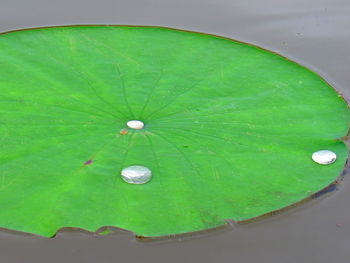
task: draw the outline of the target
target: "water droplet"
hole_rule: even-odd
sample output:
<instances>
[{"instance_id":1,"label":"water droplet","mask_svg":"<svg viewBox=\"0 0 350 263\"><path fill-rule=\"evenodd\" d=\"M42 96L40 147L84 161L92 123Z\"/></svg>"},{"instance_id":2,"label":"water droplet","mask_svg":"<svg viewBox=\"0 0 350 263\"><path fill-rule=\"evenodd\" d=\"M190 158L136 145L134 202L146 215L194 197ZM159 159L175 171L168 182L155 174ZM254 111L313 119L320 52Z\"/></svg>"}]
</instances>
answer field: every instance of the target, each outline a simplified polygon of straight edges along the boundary
<instances>
[{"instance_id":1,"label":"water droplet","mask_svg":"<svg viewBox=\"0 0 350 263\"><path fill-rule=\"evenodd\" d=\"M128 121L127 124L128 127L134 129L142 129L144 127L144 123L142 121L136 120L130 120L132 121Z\"/></svg>"},{"instance_id":2,"label":"water droplet","mask_svg":"<svg viewBox=\"0 0 350 263\"><path fill-rule=\"evenodd\" d=\"M122 169L121 174L122 179L126 182L132 184L144 184L151 180L152 174L151 170L146 167L137 165L133 165L126 168Z\"/></svg>"},{"instance_id":3,"label":"water droplet","mask_svg":"<svg viewBox=\"0 0 350 263\"><path fill-rule=\"evenodd\" d=\"M317 151L312 154L312 158L315 162L320 164L327 165L335 162L337 157L335 153L331 151L327 150L319 150L321 151Z\"/></svg>"}]
</instances>

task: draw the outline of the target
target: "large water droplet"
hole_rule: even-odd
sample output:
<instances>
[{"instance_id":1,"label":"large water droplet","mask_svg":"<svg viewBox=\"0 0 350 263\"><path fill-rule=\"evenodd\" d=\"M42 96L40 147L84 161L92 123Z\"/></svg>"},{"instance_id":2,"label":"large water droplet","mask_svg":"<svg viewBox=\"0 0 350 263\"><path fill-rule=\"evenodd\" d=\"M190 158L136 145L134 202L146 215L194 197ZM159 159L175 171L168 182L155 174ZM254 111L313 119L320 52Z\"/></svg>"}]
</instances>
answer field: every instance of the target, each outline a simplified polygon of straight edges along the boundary
<instances>
[{"instance_id":1,"label":"large water droplet","mask_svg":"<svg viewBox=\"0 0 350 263\"><path fill-rule=\"evenodd\" d=\"M144 184L151 180L152 174L151 170L146 167L137 165L133 165L126 168L122 169L121 174L122 179L126 182L132 184Z\"/></svg>"},{"instance_id":2,"label":"large water droplet","mask_svg":"<svg viewBox=\"0 0 350 263\"><path fill-rule=\"evenodd\" d=\"M134 129L142 129L144 127L144 123L142 121L136 120L130 120L132 121L128 121L127 124L128 127Z\"/></svg>"},{"instance_id":3,"label":"large water droplet","mask_svg":"<svg viewBox=\"0 0 350 263\"><path fill-rule=\"evenodd\" d=\"M327 150L319 150L321 151L317 151L312 154L312 158L315 162L320 164L327 165L335 162L337 157L335 153L331 151Z\"/></svg>"}]
</instances>

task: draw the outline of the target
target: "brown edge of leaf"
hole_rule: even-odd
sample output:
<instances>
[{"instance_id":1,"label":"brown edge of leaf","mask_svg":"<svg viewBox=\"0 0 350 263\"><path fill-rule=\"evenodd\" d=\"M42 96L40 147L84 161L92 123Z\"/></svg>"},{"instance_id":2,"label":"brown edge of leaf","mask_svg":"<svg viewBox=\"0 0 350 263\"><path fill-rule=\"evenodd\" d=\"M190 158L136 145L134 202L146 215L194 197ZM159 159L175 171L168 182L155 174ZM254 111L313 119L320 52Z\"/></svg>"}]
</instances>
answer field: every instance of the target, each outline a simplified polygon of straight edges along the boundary
<instances>
[{"instance_id":1,"label":"brown edge of leaf","mask_svg":"<svg viewBox=\"0 0 350 263\"><path fill-rule=\"evenodd\" d=\"M350 128L348 128L347 134L340 138L335 138L335 140L339 140L344 142L348 149L348 157L343 168L343 169L337 179L317 192L301 200L290 205L264 214L245 220L237 221L230 219L224 220L223 224L213 228L183 233L159 236L141 236L134 233L134 234L138 241L158 241L172 239L178 239L191 237L219 230L226 229L233 224L236 225L241 225L259 221L265 218L288 211L297 206L299 206L335 190L326 190L331 188L330 187L339 185L343 178L350 170L350 161L349 148L345 142L350 138ZM48 26L28 28L7 31L5 32L0 32L0 36L3 35L18 32L43 29L58 28L85 27L125 27L148 28L166 29L176 31L192 33L210 36L243 44L274 54L301 67L310 72L319 76L329 87L333 89L346 104L349 111L350 111L350 102L349 98L339 91L329 83L329 80L322 75L295 61L274 51L269 50L253 44L231 38L209 33L205 33L196 31L174 28L165 26L151 25L123 25L114 24L116 25L104 24L80 24L76 25L70 25ZM81 228L69 227L64 227L57 229L56 233L50 238L54 238L58 232L64 229L78 229L96 235L103 229L111 228L131 232L132 234L132 231L112 226L102 226L94 232L85 230ZM29 235L42 236L36 234L28 233L21 231L12 230L4 228L0 228L0 230L12 233L20 233L24 235Z\"/></svg>"}]
</instances>

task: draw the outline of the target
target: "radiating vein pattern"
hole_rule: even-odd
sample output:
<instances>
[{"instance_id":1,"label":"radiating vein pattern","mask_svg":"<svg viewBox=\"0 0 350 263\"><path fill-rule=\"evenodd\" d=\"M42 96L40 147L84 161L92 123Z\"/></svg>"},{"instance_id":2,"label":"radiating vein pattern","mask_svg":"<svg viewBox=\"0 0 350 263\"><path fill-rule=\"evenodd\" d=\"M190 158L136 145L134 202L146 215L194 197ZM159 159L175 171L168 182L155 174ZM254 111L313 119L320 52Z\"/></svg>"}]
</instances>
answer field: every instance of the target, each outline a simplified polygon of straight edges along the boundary
<instances>
[{"instance_id":1,"label":"radiating vein pattern","mask_svg":"<svg viewBox=\"0 0 350 263\"><path fill-rule=\"evenodd\" d=\"M347 134L350 117L346 103L321 77L307 69L278 55L251 45L215 36L166 28L121 26L69 26L18 31L0 35L0 208L0 227L52 237L61 227L75 227L95 231L103 226L113 226L129 230L144 236L162 236L202 230L223 225L227 218L238 221L250 219L286 207L312 195L336 180L343 169L348 154L346 146L338 139ZM136 165L149 168L153 179L144 184L128 184L120 177L122 169ZM312 161L311 154L320 150L328 150L336 153L337 161L329 165L320 165ZM142 127L127 125L132 119L142 123Z\"/></svg>"}]
</instances>

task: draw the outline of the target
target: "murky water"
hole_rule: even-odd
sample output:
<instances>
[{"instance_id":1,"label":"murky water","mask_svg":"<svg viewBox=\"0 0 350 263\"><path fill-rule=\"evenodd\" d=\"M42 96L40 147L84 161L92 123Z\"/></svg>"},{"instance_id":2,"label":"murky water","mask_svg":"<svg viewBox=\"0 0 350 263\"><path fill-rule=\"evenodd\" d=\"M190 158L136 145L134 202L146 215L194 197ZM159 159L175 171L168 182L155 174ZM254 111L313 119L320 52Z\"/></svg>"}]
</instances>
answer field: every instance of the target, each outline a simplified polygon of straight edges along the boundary
<instances>
[{"instance_id":1,"label":"murky water","mask_svg":"<svg viewBox=\"0 0 350 263\"><path fill-rule=\"evenodd\" d=\"M231 0L204 1L194 0L148 0L144 1L128 0L88 0L84 1L72 0L51 1L39 0L24 1L20 0L3 0L0 7L0 32L27 27L66 24L125 24L160 25L216 34L255 44L282 54L314 70L323 76L337 89L350 97L350 2L346 0L264 0L247 0L243 1ZM47 239L25 234L6 231L0 231L0 252L1 262L11 263L70 262L108 262L119 260L123 262L215 262L304 263L347 262L350 257L349 245L350 241L349 176L345 178L338 191L274 217L246 225L234 226L194 236L154 242L141 242L134 239L132 233L120 230L110 235L100 237L81 231L63 230L53 239Z\"/></svg>"}]
</instances>

